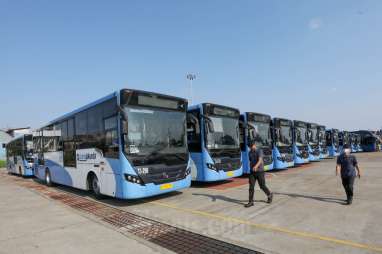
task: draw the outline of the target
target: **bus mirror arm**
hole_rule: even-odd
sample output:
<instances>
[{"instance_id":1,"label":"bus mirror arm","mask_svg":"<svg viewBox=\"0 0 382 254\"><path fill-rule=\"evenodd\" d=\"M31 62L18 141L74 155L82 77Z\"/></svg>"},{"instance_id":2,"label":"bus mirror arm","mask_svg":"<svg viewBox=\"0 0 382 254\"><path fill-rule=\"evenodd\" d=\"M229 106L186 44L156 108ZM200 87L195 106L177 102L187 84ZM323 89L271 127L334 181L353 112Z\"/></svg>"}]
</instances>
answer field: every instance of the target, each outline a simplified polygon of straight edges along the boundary
<instances>
[{"instance_id":1,"label":"bus mirror arm","mask_svg":"<svg viewBox=\"0 0 382 254\"><path fill-rule=\"evenodd\" d=\"M122 119L126 121L127 121L127 116L126 118L125 110L119 105L117 106L118 110L121 114L120 114Z\"/></svg>"},{"instance_id":2,"label":"bus mirror arm","mask_svg":"<svg viewBox=\"0 0 382 254\"><path fill-rule=\"evenodd\" d=\"M212 133L214 132L214 128L213 123L211 119L210 117L209 119L209 117L205 115L201 115L205 120L206 125L209 132Z\"/></svg>"},{"instance_id":3,"label":"bus mirror arm","mask_svg":"<svg viewBox=\"0 0 382 254\"><path fill-rule=\"evenodd\" d=\"M187 121L188 122L193 126L194 130L195 131L199 129L199 119L194 115L190 114L186 117L188 118Z\"/></svg>"}]
</instances>

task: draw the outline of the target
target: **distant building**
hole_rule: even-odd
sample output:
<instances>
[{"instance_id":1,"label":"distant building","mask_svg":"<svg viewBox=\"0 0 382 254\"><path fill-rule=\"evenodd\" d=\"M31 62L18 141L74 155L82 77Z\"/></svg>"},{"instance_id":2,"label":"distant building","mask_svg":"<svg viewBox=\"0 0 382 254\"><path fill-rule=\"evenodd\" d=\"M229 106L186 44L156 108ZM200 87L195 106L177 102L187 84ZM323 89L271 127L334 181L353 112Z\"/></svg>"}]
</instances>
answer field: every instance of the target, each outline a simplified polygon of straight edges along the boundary
<instances>
[{"instance_id":1,"label":"distant building","mask_svg":"<svg viewBox=\"0 0 382 254\"><path fill-rule=\"evenodd\" d=\"M8 134L5 130L0 130L0 160L3 160L4 162L6 155L5 146L12 138L12 136Z\"/></svg>"},{"instance_id":2,"label":"distant building","mask_svg":"<svg viewBox=\"0 0 382 254\"><path fill-rule=\"evenodd\" d=\"M4 129L0 129L0 160L5 160L6 158L6 154L5 145L14 137L25 134L30 134L31 132L30 126L25 128L18 128Z\"/></svg>"},{"instance_id":3,"label":"distant building","mask_svg":"<svg viewBox=\"0 0 382 254\"><path fill-rule=\"evenodd\" d=\"M12 137L16 137L20 135L29 134L33 133L32 132L30 127L26 127L24 128L11 128L6 130L7 133Z\"/></svg>"}]
</instances>

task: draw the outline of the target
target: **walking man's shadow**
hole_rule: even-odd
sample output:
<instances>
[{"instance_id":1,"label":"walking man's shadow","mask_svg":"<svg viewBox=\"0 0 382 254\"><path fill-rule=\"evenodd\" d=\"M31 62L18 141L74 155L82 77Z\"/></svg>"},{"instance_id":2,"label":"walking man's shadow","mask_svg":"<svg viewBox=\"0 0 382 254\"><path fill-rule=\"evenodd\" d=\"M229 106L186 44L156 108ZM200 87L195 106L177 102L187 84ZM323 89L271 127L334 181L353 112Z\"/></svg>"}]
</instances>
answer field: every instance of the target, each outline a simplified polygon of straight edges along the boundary
<instances>
[{"instance_id":1,"label":"walking man's shadow","mask_svg":"<svg viewBox=\"0 0 382 254\"><path fill-rule=\"evenodd\" d=\"M311 199L323 202L332 203L343 204L347 203L344 200L336 198L329 197L325 197L315 196L305 195L294 193L290 193L274 192L275 195L281 195L288 196L294 198L302 198Z\"/></svg>"},{"instance_id":2,"label":"walking man's shadow","mask_svg":"<svg viewBox=\"0 0 382 254\"><path fill-rule=\"evenodd\" d=\"M323 202L332 203L343 204L347 204L344 200L336 198L315 196L292 193L273 192L274 195L287 196L294 198L302 198L311 199ZM191 195L198 196L202 196L210 198L212 202L216 202L216 200L220 200L240 205L246 204L247 200L240 200L221 195L202 194L200 193L194 193ZM266 201L264 200L258 200L254 202L262 202L266 203Z\"/></svg>"},{"instance_id":3,"label":"walking man's shadow","mask_svg":"<svg viewBox=\"0 0 382 254\"><path fill-rule=\"evenodd\" d=\"M198 196L202 196L210 198L212 202L216 202L216 200L221 200L223 201L232 203L242 205L247 204L245 203L249 201L247 200L240 200L231 198L226 196L220 195L203 194L199 193L193 193L192 195ZM266 200L255 200L255 202L261 202L266 203Z\"/></svg>"},{"instance_id":4,"label":"walking man's shadow","mask_svg":"<svg viewBox=\"0 0 382 254\"><path fill-rule=\"evenodd\" d=\"M237 204L243 205L246 201L244 200L240 200L231 198L226 196L220 195L203 194L199 193L193 193L192 195L198 196L202 196L210 198L212 202L216 202L216 200L220 200L232 203Z\"/></svg>"}]
</instances>

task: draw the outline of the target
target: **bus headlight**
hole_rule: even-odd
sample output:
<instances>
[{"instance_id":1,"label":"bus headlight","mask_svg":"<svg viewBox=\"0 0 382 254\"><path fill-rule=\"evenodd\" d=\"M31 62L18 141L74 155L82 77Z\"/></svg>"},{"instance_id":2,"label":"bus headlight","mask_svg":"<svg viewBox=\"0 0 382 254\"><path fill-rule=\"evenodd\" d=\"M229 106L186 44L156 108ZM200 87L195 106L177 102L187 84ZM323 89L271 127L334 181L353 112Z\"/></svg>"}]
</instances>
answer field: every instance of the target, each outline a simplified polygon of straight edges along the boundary
<instances>
[{"instance_id":1,"label":"bus headlight","mask_svg":"<svg viewBox=\"0 0 382 254\"><path fill-rule=\"evenodd\" d=\"M212 170L215 170L216 172L216 168L214 164L209 163L205 164L208 166L206 167Z\"/></svg>"},{"instance_id":2,"label":"bus headlight","mask_svg":"<svg viewBox=\"0 0 382 254\"><path fill-rule=\"evenodd\" d=\"M130 174L125 174L125 179L129 182L138 184L142 185L144 184L143 181L138 177L140 176L128 175Z\"/></svg>"},{"instance_id":3,"label":"bus headlight","mask_svg":"<svg viewBox=\"0 0 382 254\"><path fill-rule=\"evenodd\" d=\"M188 167L185 172L185 176L187 176L191 174L191 167Z\"/></svg>"}]
</instances>

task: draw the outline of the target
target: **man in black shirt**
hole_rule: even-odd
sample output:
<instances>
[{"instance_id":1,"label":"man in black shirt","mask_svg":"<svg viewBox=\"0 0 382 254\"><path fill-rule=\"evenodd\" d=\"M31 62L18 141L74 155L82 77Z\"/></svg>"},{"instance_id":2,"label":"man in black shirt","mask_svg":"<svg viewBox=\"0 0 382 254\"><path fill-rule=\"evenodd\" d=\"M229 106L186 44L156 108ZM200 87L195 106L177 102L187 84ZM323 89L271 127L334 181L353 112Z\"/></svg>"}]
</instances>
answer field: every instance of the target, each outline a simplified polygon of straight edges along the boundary
<instances>
[{"instance_id":1,"label":"man in black shirt","mask_svg":"<svg viewBox=\"0 0 382 254\"><path fill-rule=\"evenodd\" d=\"M361 171L358 165L358 164L357 160L355 156L350 154L351 150L349 145L344 145L344 152L337 158L336 175L341 175L343 187L344 187L347 197L347 204L351 206L353 199L353 189L354 181L356 176L361 177Z\"/></svg>"},{"instance_id":2,"label":"man in black shirt","mask_svg":"<svg viewBox=\"0 0 382 254\"><path fill-rule=\"evenodd\" d=\"M251 146L251 152L250 150L249 155L250 167L251 171L249 175L249 201L245 206L246 208L250 207L254 205L254 194L255 184L257 180L258 182L260 187L268 197L267 203L272 203L273 197L273 195L269 190L266 185L265 180L265 176L263 164L263 153L261 149L257 147L255 143L254 142Z\"/></svg>"}]
</instances>

